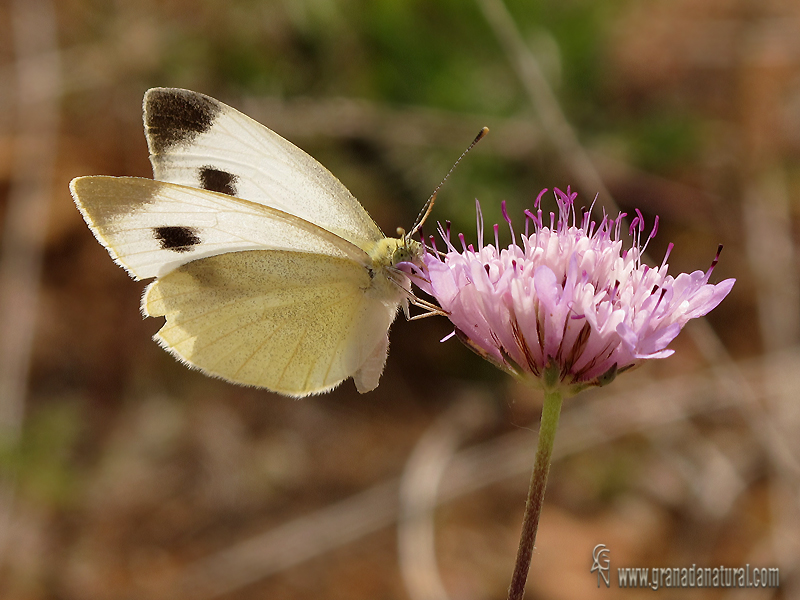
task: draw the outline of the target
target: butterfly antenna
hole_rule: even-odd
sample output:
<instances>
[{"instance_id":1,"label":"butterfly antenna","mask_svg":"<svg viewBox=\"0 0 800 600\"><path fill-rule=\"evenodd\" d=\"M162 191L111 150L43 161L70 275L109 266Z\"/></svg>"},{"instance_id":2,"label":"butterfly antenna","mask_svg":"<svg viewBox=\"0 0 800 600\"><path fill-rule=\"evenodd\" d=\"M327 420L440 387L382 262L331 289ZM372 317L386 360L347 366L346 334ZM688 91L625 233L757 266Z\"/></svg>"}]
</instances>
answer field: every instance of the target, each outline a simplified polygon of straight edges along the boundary
<instances>
[{"instance_id":1,"label":"butterfly antenna","mask_svg":"<svg viewBox=\"0 0 800 600\"><path fill-rule=\"evenodd\" d=\"M448 172L433 192L422 208L408 236L409 239L416 234L421 228L432 211L436 198L440 189L461 161L466 155L489 131L488 127L483 127L472 142L455 162Z\"/></svg>"}]
</instances>

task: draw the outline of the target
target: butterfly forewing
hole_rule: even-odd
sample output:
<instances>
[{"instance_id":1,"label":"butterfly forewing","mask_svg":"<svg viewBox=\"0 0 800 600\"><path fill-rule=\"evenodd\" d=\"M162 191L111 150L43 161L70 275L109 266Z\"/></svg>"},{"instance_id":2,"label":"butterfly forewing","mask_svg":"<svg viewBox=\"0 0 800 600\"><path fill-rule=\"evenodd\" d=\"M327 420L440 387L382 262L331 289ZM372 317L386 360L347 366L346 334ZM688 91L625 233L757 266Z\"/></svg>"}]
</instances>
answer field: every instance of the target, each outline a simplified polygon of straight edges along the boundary
<instances>
[{"instance_id":1,"label":"butterfly forewing","mask_svg":"<svg viewBox=\"0 0 800 600\"><path fill-rule=\"evenodd\" d=\"M371 266L371 260L363 250L326 230L304 220L263 205L199 189L139 178L85 177L73 180L71 187L75 200L95 234L116 260L138 279L165 275L181 264L197 259L222 253L255 249L271 249L309 252L350 259L366 267Z\"/></svg>"},{"instance_id":2,"label":"butterfly forewing","mask_svg":"<svg viewBox=\"0 0 800 600\"><path fill-rule=\"evenodd\" d=\"M386 354L386 333L395 315L399 298L386 298L371 292L370 276L365 269L347 259L303 253L270 251L247 251L219 255L187 263L149 285L142 306L148 316L166 316L166 323L155 337L163 346L188 363L206 372L235 382L268 388L287 395L300 396L328 391L359 370L371 357L373 364L380 362L379 377Z\"/></svg>"},{"instance_id":3,"label":"butterfly forewing","mask_svg":"<svg viewBox=\"0 0 800 600\"><path fill-rule=\"evenodd\" d=\"M156 88L148 91L144 100L145 128L155 179L216 191L270 206L312 222L367 250L384 236L377 225L342 183L312 157L272 131L236 110L210 97L192 91L170 88Z\"/></svg>"}]
</instances>

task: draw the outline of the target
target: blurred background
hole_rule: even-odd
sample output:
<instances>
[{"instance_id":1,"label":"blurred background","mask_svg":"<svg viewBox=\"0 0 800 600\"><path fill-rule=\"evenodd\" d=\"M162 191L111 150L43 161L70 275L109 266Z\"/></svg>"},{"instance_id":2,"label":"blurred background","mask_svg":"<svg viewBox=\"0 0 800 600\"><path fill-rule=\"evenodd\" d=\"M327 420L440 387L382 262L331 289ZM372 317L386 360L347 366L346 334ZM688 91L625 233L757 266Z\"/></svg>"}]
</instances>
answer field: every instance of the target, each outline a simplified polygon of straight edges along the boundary
<instances>
[{"instance_id":1,"label":"blurred background","mask_svg":"<svg viewBox=\"0 0 800 600\"><path fill-rule=\"evenodd\" d=\"M800 402L800 300L796 245L800 184L800 4L792 0L541 0L226 0L2 0L0 12L0 597L14 600L179 598L504 599L516 550L542 397L491 368L454 339L439 343L451 330L444 318L395 322L387 368L377 391L360 397L350 380L328 395L296 400L211 379L182 367L150 340L161 324L138 313L143 283L130 280L94 239L70 199L68 181L78 175L152 176L140 117L143 92L153 86L184 87L211 95L250 115L309 152L340 178L387 233L410 226L424 201L482 125L492 129L442 188L432 219L449 219L474 242L476 197L489 225L500 220L500 200L518 220L542 188L572 186L587 204L595 197L609 213L640 207L649 225L660 214L660 231L647 250L657 265L672 241L671 274L708 268L719 243L726 247L711 281L738 278L732 293L706 321L692 322L673 344L676 354L565 402L529 585L530 599L647 598L652 591L617 589L616 567L780 567L779 590L662 590L661 598L800 598ZM598 588L591 550L603 542L610 550L612 589Z\"/></svg>"}]
</instances>

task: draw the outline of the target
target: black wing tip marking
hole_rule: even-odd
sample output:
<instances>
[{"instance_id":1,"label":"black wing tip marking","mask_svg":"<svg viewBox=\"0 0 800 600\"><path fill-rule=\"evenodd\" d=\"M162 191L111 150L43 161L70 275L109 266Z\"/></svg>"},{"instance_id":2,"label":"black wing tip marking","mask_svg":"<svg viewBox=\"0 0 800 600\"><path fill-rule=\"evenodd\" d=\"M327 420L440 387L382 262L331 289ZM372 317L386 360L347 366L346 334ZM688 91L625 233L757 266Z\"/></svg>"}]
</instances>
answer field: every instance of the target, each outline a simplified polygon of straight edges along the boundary
<instances>
[{"instance_id":1,"label":"black wing tip marking","mask_svg":"<svg viewBox=\"0 0 800 600\"><path fill-rule=\"evenodd\" d=\"M206 190L222 193L232 196L236 196L237 192L236 184L238 180L237 176L231 173L217 169L211 166L204 166L199 169L199 176L201 187Z\"/></svg>"},{"instance_id":2,"label":"black wing tip marking","mask_svg":"<svg viewBox=\"0 0 800 600\"><path fill-rule=\"evenodd\" d=\"M182 253L192 251L192 247L201 243L198 230L196 228L185 226L163 226L154 228L153 232L155 237L159 242L162 249L167 250L171 250L178 253Z\"/></svg>"},{"instance_id":3,"label":"black wing tip marking","mask_svg":"<svg viewBox=\"0 0 800 600\"><path fill-rule=\"evenodd\" d=\"M144 101L144 121L151 154L160 154L174 146L190 142L198 135L207 132L212 126L222 109L221 103L205 95L187 90L168 88L153 88L146 93Z\"/></svg>"}]
</instances>

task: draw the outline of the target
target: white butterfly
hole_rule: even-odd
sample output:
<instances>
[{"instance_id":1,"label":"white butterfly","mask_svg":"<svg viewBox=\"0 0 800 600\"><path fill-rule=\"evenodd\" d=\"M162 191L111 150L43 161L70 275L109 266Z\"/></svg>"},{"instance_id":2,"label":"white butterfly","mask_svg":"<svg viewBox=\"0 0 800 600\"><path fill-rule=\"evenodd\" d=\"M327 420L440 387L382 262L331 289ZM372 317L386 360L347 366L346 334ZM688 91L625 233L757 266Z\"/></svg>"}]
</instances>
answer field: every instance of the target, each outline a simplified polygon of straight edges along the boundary
<instances>
[{"instance_id":1,"label":"white butterfly","mask_svg":"<svg viewBox=\"0 0 800 600\"><path fill-rule=\"evenodd\" d=\"M388 351L388 330L400 306L414 301L407 275L395 265L404 261L418 262L423 250L409 235L388 239L343 184L313 158L267 128L219 101L188 90L159 88L149 90L144 97L145 130L155 179L102 177L79 177L69 184L75 202L96 238L134 279L157 278L147 286L141 305L145 316L165 316L166 322L153 339L189 366L233 382L267 388L286 395L299 397L329 391L350 376L362 394L377 387Z\"/></svg>"}]
</instances>

